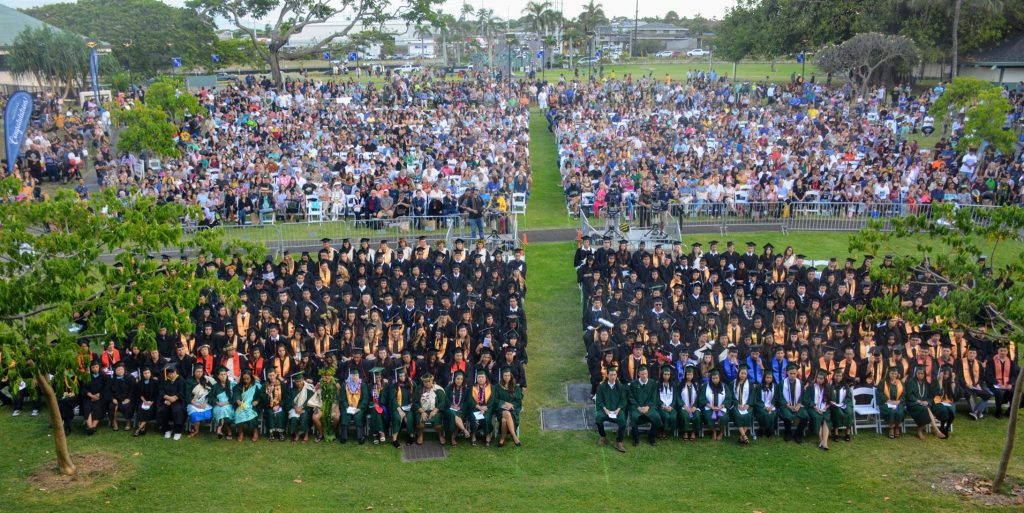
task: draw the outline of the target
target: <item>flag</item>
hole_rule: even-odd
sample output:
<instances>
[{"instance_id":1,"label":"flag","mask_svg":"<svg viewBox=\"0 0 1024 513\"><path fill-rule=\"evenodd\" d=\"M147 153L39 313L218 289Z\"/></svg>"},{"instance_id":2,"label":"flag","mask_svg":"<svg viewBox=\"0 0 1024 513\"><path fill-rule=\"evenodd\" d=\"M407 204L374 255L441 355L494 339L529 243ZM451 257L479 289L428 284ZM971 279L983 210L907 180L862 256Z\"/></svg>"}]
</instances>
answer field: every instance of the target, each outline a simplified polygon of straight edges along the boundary
<instances>
[{"instance_id":1,"label":"flag","mask_svg":"<svg viewBox=\"0 0 1024 513\"><path fill-rule=\"evenodd\" d=\"M172 67L176 68L180 68L182 65L182 61L180 57L172 57L171 62L172 60Z\"/></svg>"},{"instance_id":2,"label":"flag","mask_svg":"<svg viewBox=\"0 0 1024 513\"><path fill-rule=\"evenodd\" d=\"M796 59L797 63L804 63L805 59L805 55L802 51L801 53L797 54Z\"/></svg>"},{"instance_id":3,"label":"flag","mask_svg":"<svg viewBox=\"0 0 1024 513\"><path fill-rule=\"evenodd\" d=\"M323 58L326 60L330 60L331 59L331 55L329 51L325 51L323 54Z\"/></svg>"},{"instance_id":4,"label":"flag","mask_svg":"<svg viewBox=\"0 0 1024 513\"><path fill-rule=\"evenodd\" d=\"M17 91L10 96L6 106L4 124L6 137L4 138L6 147L8 174L13 173L19 151L27 133L26 129L29 123L33 106L33 96L25 91Z\"/></svg>"},{"instance_id":5,"label":"flag","mask_svg":"<svg viewBox=\"0 0 1024 513\"><path fill-rule=\"evenodd\" d=\"M212 61L215 63L219 63L220 61L221 60L219 55L217 54L212 54Z\"/></svg>"},{"instance_id":6,"label":"flag","mask_svg":"<svg viewBox=\"0 0 1024 513\"><path fill-rule=\"evenodd\" d=\"M96 101L99 111L102 113L103 109L99 94L98 77L99 59L97 51L93 46L90 56L90 71L92 86L94 94L94 101Z\"/></svg>"}]
</instances>

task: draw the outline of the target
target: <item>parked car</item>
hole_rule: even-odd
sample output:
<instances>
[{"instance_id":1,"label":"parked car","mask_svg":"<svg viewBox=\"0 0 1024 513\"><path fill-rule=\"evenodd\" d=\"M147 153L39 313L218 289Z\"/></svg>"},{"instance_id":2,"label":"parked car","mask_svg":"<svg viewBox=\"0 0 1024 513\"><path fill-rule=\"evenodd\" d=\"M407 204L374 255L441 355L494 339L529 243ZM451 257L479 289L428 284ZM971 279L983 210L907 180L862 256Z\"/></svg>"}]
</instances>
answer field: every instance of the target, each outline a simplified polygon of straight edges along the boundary
<instances>
[{"instance_id":1,"label":"parked car","mask_svg":"<svg viewBox=\"0 0 1024 513\"><path fill-rule=\"evenodd\" d=\"M403 74L407 74L419 71L421 67L408 64L406 64L401 66L396 69L397 72Z\"/></svg>"},{"instance_id":2,"label":"parked car","mask_svg":"<svg viewBox=\"0 0 1024 513\"><path fill-rule=\"evenodd\" d=\"M584 65L596 63L600 60L596 57L585 57L578 60L577 63L583 65Z\"/></svg>"},{"instance_id":3,"label":"parked car","mask_svg":"<svg viewBox=\"0 0 1024 513\"><path fill-rule=\"evenodd\" d=\"M687 52L687 56L692 57L704 57L712 54L709 50L699 49L689 50L691 51Z\"/></svg>"},{"instance_id":4,"label":"parked car","mask_svg":"<svg viewBox=\"0 0 1024 513\"><path fill-rule=\"evenodd\" d=\"M674 56L674 52L669 50L663 50L665 51L660 51L655 54L655 57L660 58L669 58Z\"/></svg>"}]
</instances>

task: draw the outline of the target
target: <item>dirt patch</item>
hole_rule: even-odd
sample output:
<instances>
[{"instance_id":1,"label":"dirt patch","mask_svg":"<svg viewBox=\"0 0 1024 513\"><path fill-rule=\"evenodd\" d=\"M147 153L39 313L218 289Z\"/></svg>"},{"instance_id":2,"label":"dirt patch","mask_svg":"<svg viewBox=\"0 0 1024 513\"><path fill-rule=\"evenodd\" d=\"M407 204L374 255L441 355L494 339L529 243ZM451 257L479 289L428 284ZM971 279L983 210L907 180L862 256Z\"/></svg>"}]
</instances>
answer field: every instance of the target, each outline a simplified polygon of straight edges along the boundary
<instances>
[{"instance_id":1,"label":"dirt patch","mask_svg":"<svg viewBox=\"0 0 1024 513\"><path fill-rule=\"evenodd\" d=\"M77 475L67 476L60 474L56 463L52 460L45 463L36 471L27 477L27 481L33 490L41 492L56 492L77 491L91 488L95 485L108 485L112 479L122 468L120 458L112 453L100 452L89 452L72 455L72 459L77 469Z\"/></svg>"},{"instance_id":2,"label":"dirt patch","mask_svg":"<svg viewBox=\"0 0 1024 513\"><path fill-rule=\"evenodd\" d=\"M959 495L970 501L979 503L988 506L1024 506L1024 484L1017 482L1012 482L1008 479L1003 488L1009 492L1004 494L992 494L992 480L975 474L945 474L937 481L935 487L943 491Z\"/></svg>"}]
</instances>

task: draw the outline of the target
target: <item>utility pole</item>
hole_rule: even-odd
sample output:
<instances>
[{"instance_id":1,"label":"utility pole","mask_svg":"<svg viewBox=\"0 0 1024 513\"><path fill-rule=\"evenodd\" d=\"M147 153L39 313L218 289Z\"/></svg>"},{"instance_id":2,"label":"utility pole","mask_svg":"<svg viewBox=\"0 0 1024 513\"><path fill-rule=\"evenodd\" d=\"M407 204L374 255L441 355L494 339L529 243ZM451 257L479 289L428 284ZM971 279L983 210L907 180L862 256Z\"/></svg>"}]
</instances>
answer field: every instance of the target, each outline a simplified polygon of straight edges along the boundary
<instances>
[{"instance_id":1,"label":"utility pole","mask_svg":"<svg viewBox=\"0 0 1024 513\"><path fill-rule=\"evenodd\" d=\"M631 54L634 58L638 56L635 47L638 37L638 18L639 4L639 0L636 0L635 7L635 12L633 33L633 37L631 45Z\"/></svg>"}]
</instances>

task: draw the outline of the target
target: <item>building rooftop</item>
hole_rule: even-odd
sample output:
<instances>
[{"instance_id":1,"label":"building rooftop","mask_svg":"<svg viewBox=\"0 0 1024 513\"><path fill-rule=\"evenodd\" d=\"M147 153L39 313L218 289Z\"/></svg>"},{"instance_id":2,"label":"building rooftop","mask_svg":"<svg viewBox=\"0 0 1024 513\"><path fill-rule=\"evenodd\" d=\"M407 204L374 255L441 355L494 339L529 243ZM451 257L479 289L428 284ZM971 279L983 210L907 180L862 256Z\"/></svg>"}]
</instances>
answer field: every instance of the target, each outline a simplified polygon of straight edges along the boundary
<instances>
[{"instance_id":1,"label":"building rooftop","mask_svg":"<svg viewBox=\"0 0 1024 513\"><path fill-rule=\"evenodd\" d=\"M966 58L965 61L975 64L991 65L998 64L1010 64L1024 66L1024 31L1011 37L1002 43L992 46Z\"/></svg>"},{"instance_id":2,"label":"building rooftop","mask_svg":"<svg viewBox=\"0 0 1024 513\"><path fill-rule=\"evenodd\" d=\"M14 9L4 5L0 5L0 47L9 47L13 42L19 33L26 27L32 27L49 26L46 23Z\"/></svg>"}]
</instances>

